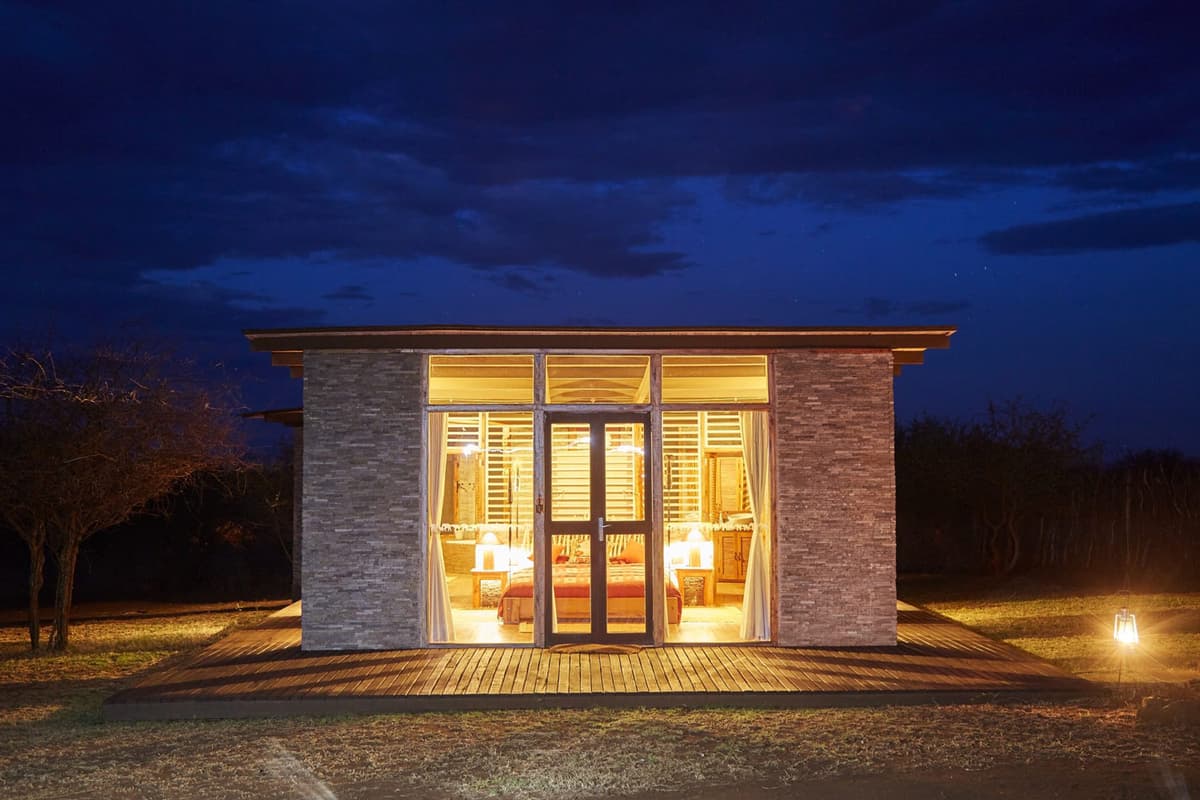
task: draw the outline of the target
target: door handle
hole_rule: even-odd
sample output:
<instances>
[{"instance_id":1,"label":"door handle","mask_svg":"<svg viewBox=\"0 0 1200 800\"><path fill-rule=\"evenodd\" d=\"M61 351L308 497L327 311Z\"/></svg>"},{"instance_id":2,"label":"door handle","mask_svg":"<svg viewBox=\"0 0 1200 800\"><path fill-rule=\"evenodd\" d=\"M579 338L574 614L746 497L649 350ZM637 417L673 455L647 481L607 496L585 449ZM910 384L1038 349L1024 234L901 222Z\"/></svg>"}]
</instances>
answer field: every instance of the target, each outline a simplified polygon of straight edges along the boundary
<instances>
[{"instance_id":1,"label":"door handle","mask_svg":"<svg viewBox=\"0 0 1200 800\"><path fill-rule=\"evenodd\" d=\"M599 516L597 525L598 541L602 543L604 542L604 532L605 528L610 526L604 523L604 518Z\"/></svg>"}]
</instances>

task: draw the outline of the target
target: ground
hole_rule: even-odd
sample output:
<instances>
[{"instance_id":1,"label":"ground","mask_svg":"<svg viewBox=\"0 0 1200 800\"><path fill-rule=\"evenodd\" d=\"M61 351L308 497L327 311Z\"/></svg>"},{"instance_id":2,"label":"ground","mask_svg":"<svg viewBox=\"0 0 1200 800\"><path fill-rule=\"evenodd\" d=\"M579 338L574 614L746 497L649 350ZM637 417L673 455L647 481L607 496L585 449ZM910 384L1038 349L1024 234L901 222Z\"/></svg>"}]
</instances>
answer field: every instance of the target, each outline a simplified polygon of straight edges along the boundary
<instances>
[{"instance_id":1,"label":"ground","mask_svg":"<svg viewBox=\"0 0 1200 800\"><path fill-rule=\"evenodd\" d=\"M197 607L135 606L82 607L69 655L25 656L16 617L0 630L0 796L40 798L83 797L359 798L376 797L599 797L728 799L748 797L1142 798L1186 797L1200 786L1200 738L1195 729L1145 727L1136 722L1137 701L1146 693L1188 695L1200 673L1200 594L1136 595L1128 599L1143 628L1143 645L1122 660L1110 639L1114 595L1085 595L1039 585L917 581L904 583L901 595L1111 686L1109 695L1064 703L1019 703L814 710L586 710L447 713L348 718L111 724L99 722L99 702L148 666L195 649L231 627L261 620L270 603Z\"/></svg>"}]
</instances>

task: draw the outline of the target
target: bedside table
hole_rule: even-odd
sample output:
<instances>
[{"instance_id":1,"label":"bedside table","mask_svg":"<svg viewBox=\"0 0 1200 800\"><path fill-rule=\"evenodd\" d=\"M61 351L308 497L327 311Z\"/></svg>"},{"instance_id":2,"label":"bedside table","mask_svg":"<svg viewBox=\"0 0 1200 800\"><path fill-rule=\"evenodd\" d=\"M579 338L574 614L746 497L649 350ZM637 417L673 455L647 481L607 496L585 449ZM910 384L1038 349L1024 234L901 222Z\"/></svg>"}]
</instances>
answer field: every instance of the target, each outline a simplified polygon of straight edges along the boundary
<instances>
[{"instance_id":1,"label":"bedside table","mask_svg":"<svg viewBox=\"0 0 1200 800\"><path fill-rule=\"evenodd\" d=\"M698 577L703 578L703 601L702 605L709 606L715 605L715 584L713 568L707 568L684 566L675 566L674 570L679 580L681 594L684 594L683 590L685 579L691 577Z\"/></svg>"},{"instance_id":2,"label":"bedside table","mask_svg":"<svg viewBox=\"0 0 1200 800\"><path fill-rule=\"evenodd\" d=\"M486 580L498 580L500 584L500 591L502 594L507 587L508 579L508 572L504 570L471 569L471 573L473 581L472 600L472 608L482 608L481 597L481 581Z\"/></svg>"}]
</instances>

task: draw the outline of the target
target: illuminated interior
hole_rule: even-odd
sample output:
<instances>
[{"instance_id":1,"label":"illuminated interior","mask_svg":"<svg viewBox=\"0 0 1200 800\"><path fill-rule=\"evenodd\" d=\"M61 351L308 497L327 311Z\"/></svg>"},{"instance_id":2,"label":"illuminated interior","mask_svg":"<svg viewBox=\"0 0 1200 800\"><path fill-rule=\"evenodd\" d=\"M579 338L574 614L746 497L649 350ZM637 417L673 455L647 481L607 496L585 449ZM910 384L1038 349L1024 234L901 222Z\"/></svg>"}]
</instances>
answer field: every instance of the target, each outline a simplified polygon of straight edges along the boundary
<instances>
[{"instance_id":1,"label":"illuminated interior","mask_svg":"<svg viewBox=\"0 0 1200 800\"><path fill-rule=\"evenodd\" d=\"M492 643L532 643L532 625L507 626L497 616L498 601L515 573L532 568L533 534L533 416L531 412L463 412L429 415L443 425L430 424L430 438L441 436L444 443L443 498L436 534L440 547L451 616L451 636L430 636L433 641ZM438 443L430 441L431 451Z\"/></svg>"},{"instance_id":2,"label":"illuminated interior","mask_svg":"<svg viewBox=\"0 0 1200 800\"><path fill-rule=\"evenodd\" d=\"M769 398L766 355L664 355L662 359L662 400L664 404L687 403L767 403Z\"/></svg>"},{"instance_id":3,"label":"illuminated interior","mask_svg":"<svg viewBox=\"0 0 1200 800\"><path fill-rule=\"evenodd\" d=\"M684 612L678 626L669 626L667 641L694 642L741 641L742 599L754 528L742 451L743 443L738 411L668 411L663 413L663 501L665 549L668 575L684 596Z\"/></svg>"},{"instance_id":4,"label":"illuminated interior","mask_svg":"<svg viewBox=\"0 0 1200 800\"><path fill-rule=\"evenodd\" d=\"M756 525L753 495L763 496L765 483L754 484L747 466L746 425L755 422L766 431L766 411L739 411L737 406L768 401L766 356L663 356L662 361L662 429L662 451L648 454L651 401L651 358L637 355L550 355L545 356L546 470L545 526L552 591L547 595L548 637L650 637L653 604L661 604L668 642L724 642L745 640L747 608L765 609L763 597L746 604L752 559L769 575L768 549L754 555L752 543L769 541L765 525ZM429 618L430 641L466 643L533 643L536 620L534 608L535 571L542 565L534 549L535 477L532 355L436 355L429 358ZM661 505L651 498L647 467L661 469ZM528 404L529 409L478 410L454 407ZM645 411L605 412L602 406L644 407ZM603 492L593 493L592 478L604 474ZM583 404L601 406L596 412L569 410ZM705 403L705 409L682 410L688 403ZM651 553L651 540L662 542L659 553ZM651 520L651 511L661 507L661 520ZM763 592L768 581L760 578L755 591ZM660 584L661 597L646 598ZM656 569L662 570L661 584L652 578Z\"/></svg>"},{"instance_id":5,"label":"illuminated interior","mask_svg":"<svg viewBox=\"0 0 1200 800\"><path fill-rule=\"evenodd\" d=\"M644 404L649 402L650 389L648 356L605 355L548 355L546 359L547 387L547 402L552 404L599 403Z\"/></svg>"},{"instance_id":6,"label":"illuminated interior","mask_svg":"<svg viewBox=\"0 0 1200 800\"><path fill-rule=\"evenodd\" d=\"M429 360L429 403L434 405L532 404L534 391L532 355L430 355Z\"/></svg>"}]
</instances>

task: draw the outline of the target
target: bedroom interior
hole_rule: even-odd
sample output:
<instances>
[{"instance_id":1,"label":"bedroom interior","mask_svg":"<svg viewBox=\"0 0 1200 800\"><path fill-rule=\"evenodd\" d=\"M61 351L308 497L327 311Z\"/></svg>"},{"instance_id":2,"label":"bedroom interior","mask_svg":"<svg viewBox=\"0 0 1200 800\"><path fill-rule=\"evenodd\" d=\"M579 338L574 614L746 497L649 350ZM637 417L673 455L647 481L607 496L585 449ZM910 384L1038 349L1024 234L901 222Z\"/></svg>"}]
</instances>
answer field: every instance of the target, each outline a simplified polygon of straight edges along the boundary
<instances>
[{"instance_id":1,"label":"bedroom interior","mask_svg":"<svg viewBox=\"0 0 1200 800\"><path fill-rule=\"evenodd\" d=\"M755 553L755 501L766 507L767 359L761 355L662 355L658 402L651 403L651 357L636 355L546 355L543 380L534 381L532 355L430 355L427 470L430 641L461 644L532 644L535 639L535 573L546 567L535 547L535 467L545 470L545 546L549 560L548 634L566 640L600 633L611 638L651 636L652 599L661 603L666 643L737 642L764 638L746 625L747 575L767 553ZM535 466L535 391L543 393L545 461ZM751 587L753 611L764 617L766 580ZM657 585L650 570L662 570L661 596L647 598L647 587ZM647 470L658 468L659 480L651 481ZM662 552L648 552L657 539Z\"/></svg>"}]
</instances>

